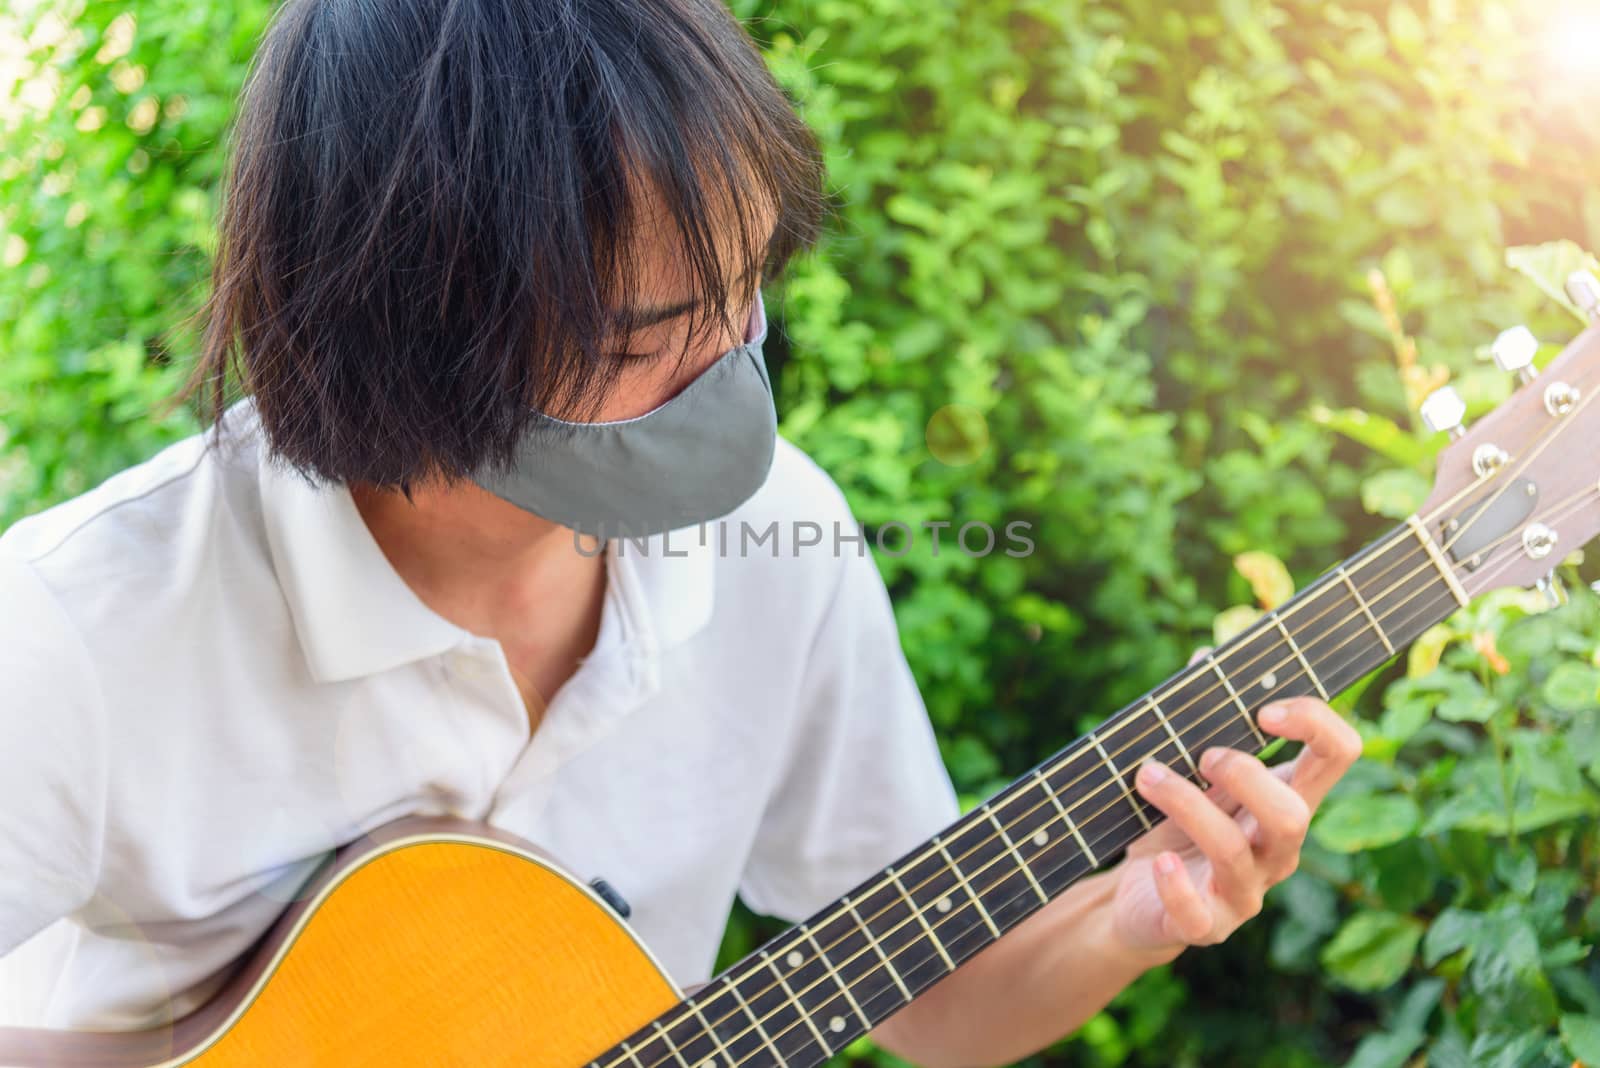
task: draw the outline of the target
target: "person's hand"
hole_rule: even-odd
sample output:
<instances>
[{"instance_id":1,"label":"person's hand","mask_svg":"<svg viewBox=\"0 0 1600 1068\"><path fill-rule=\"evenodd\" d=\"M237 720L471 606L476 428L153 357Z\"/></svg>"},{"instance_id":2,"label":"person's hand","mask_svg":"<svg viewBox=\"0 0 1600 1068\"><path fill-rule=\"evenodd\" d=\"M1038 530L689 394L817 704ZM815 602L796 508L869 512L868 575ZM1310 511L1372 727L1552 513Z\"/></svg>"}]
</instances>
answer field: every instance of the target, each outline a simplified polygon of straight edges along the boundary
<instances>
[{"instance_id":1,"label":"person's hand","mask_svg":"<svg viewBox=\"0 0 1600 1068\"><path fill-rule=\"evenodd\" d=\"M1203 776L1214 785L1205 791L1182 776L1151 761L1141 767L1134 784L1139 793L1168 817L1132 844L1118 868L1111 923L1117 938L1139 953L1180 952L1184 946L1217 944L1261 910L1265 890L1287 878L1296 868L1313 811L1361 753L1360 734L1326 703L1310 698L1295 698L1265 706L1257 717L1263 732L1306 743L1294 760L1270 767L1250 753L1219 747L1197 754Z\"/></svg>"}]
</instances>

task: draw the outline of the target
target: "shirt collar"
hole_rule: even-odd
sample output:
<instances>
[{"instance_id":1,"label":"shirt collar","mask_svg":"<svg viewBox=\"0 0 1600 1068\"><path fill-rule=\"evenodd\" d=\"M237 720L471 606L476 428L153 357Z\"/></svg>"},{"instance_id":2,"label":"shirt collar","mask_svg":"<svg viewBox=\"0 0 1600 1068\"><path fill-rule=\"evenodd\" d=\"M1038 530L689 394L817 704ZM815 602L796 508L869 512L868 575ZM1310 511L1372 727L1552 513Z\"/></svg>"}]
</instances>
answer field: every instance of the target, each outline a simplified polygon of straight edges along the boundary
<instances>
[{"instance_id":1,"label":"shirt collar","mask_svg":"<svg viewBox=\"0 0 1600 1068\"><path fill-rule=\"evenodd\" d=\"M312 677L322 683L371 675L442 653L475 637L429 608L394 570L362 518L346 485L313 482L272 458L263 439L258 446L258 482L269 551ZM713 606L715 551L706 527L669 532L639 541L608 544L608 584L624 614L617 636L650 675L656 654L689 639L710 621Z\"/></svg>"}]
</instances>

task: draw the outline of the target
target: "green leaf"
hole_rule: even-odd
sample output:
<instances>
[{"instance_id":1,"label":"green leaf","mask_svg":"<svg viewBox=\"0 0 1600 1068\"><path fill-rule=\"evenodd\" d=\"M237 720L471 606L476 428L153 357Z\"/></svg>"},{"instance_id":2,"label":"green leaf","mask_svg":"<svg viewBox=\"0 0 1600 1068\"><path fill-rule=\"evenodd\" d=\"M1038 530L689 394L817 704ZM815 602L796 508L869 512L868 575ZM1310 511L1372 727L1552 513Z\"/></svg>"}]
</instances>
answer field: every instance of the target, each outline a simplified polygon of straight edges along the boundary
<instances>
[{"instance_id":1,"label":"green leaf","mask_svg":"<svg viewBox=\"0 0 1600 1068\"><path fill-rule=\"evenodd\" d=\"M1384 989L1399 980L1408 970L1425 928L1421 921L1409 916L1379 911L1364 911L1353 914L1324 949L1320 959L1332 978L1355 990L1370 992Z\"/></svg>"},{"instance_id":2,"label":"green leaf","mask_svg":"<svg viewBox=\"0 0 1600 1068\"><path fill-rule=\"evenodd\" d=\"M1507 249L1506 263L1530 278L1539 288L1569 311L1584 325L1588 326L1588 318L1569 298L1565 290L1566 279L1574 272L1580 270L1600 270L1600 264L1594 256L1567 239L1533 246L1520 246Z\"/></svg>"},{"instance_id":3,"label":"green leaf","mask_svg":"<svg viewBox=\"0 0 1600 1068\"><path fill-rule=\"evenodd\" d=\"M1600 1016L1570 1014L1559 1017L1559 1028L1562 1040L1568 1051L1573 1057L1587 1065L1600 1065Z\"/></svg>"},{"instance_id":4,"label":"green leaf","mask_svg":"<svg viewBox=\"0 0 1600 1068\"><path fill-rule=\"evenodd\" d=\"M1478 680L1461 672L1438 672L1433 678L1446 684L1449 690L1437 709L1439 718L1449 722L1464 722L1483 723L1488 721L1501 706L1484 688Z\"/></svg>"},{"instance_id":5,"label":"green leaf","mask_svg":"<svg viewBox=\"0 0 1600 1068\"><path fill-rule=\"evenodd\" d=\"M1430 925L1422 946L1422 958L1425 965L1431 968L1450 955L1470 946L1482 923L1482 917L1477 913L1450 907L1438 915Z\"/></svg>"},{"instance_id":6,"label":"green leaf","mask_svg":"<svg viewBox=\"0 0 1600 1068\"><path fill-rule=\"evenodd\" d=\"M1548 704L1561 711L1575 712L1600 706L1600 668L1572 662L1562 662L1555 666L1541 689L1541 695Z\"/></svg>"},{"instance_id":7,"label":"green leaf","mask_svg":"<svg viewBox=\"0 0 1600 1068\"><path fill-rule=\"evenodd\" d=\"M1361 498L1363 507L1368 513L1394 519L1402 519L1419 511L1432 487L1430 481L1415 470L1401 468L1382 471L1366 479L1361 485Z\"/></svg>"},{"instance_id":8,"label":"green leaf","mask_svg":"<svg viewBox=\"0 0 1600 1068\"><path fill-rule=\"evenodd\" d=\"M1320 844L1333 851L1343 853L1361 852L1400 841L1414 834L1421 820L1421 813L1415 801L1404 795L1374 795L1352 794L1332 799L1324 805L1313 824L1312 833Z\"/></svg>"},{"instance_id":9,"label":"green leaf","mask_svg":"<svg viewBox=\"0 0 1600 1068\"><path fill-rule=\"evenodd\" d=\"M1245 631L1261 617L1261 611L1253 606L1241 605L1231 607L1217 614L1213 622L1213 639L1216 645L1223 645Z\"/></svg>"},{"instance_id":10,"label":"green leaf","mask_svg":"<svg viewBox=\"0 0 1600 1068\"><path fill-rule=\"evenodd\" d=\"M1314 422L1327 427L1365 446L1396 465L1421 471L1426 471L1434 455L1431 447L1387 418L1353 408L1335 410L1317 406L1310 409L1310 416Z\"/></svg>"},{"instance_id":11,"label":"green leaf","mask_svg":"<svg viewBox=\"0 0 1600 1068\"><path fill-rule=\"evenodd\" d=\"M1272 554L1260 551L1251 551L1237 555L1234 560L1235 569L1247 580L1260 606L1269 610L1277 608L1293 596L1295 587L1293 579L1284 563Z\"/></svg>"}]
</instances>

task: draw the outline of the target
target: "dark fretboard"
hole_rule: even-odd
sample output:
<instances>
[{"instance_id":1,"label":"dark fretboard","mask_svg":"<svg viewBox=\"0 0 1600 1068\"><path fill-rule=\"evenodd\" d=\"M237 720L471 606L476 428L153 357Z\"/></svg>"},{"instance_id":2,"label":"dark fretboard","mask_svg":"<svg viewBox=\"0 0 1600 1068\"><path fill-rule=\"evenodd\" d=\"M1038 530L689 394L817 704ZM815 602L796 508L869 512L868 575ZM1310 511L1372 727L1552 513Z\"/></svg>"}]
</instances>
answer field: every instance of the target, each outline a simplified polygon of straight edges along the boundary
<instances>
[{"instance_id":1,"label":"dark fretboard","mask_svg":"<svg viewBox=\"0 0 1600 1068\"><path fill-rule=\"evenodd\" d=\"M824 1062L1086 875L1110 863L1162 816L1131 790L1135 771L1152 757L1203 785L1196 763L1204 749L1218 745L1258 752L1268 744L1253 715L1267 701L1306 694L1329 698L1376 668L1466 601L1454 573L1426 530L1412 521L1375 542L1206 658L1179 673L848 894L715 977L706 987L590 1063L597 1068L809 1068Z\"/></svg>"}]
</instances>

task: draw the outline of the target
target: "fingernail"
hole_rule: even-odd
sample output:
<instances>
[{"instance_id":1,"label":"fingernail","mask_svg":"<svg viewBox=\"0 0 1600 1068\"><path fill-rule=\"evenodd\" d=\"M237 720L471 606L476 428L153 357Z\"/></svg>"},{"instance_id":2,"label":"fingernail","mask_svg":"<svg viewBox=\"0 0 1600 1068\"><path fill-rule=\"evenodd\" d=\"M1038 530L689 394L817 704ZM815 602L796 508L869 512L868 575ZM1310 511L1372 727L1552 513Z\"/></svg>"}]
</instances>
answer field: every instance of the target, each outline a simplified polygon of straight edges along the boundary
<instances>
[{"instance_id":1,"label":"fingernail","mask_svg":"<svg viewBox=\"0 0 1600 1068\"><path fill-rule=\"evenodd\" d=\"M1227 755L1227 751L1220 748L1212 748L1206 750L1202 755L1200 761L1201 770L1209 777L1213 777Z\"/></svg>"},{"instance_id":2,"label":"fingernail","mask_svg":"<svg viewBox=\"0 0 1600 1068\"><path fill-rule=\"evenodd\" d=\"M1281 725L1287 718L1288 713L1286 707L1281 704L1270 704L1263 708L1259 715L1260 722L1264 725L1274 726Z\"/></svg>"},{"instance_id":3,"label":"fingernail","mask_svg":"<svg viewBox=\"0 0 1600 1068\"><path fill-rule=\"evenodd\" d=\"M1157 870L1162 874L1170 876L1178 870L1179 863L1177 857L1169 852L1162 852L1157 858L1155 862Z\"/></svg>"},{"instance_id":4,"label":"fingernail","mask_svg":"<svg viewBox=\"0 0 1600 1068\"><path fill-rule=\"evenodd\" d=\"M1162 765L1154 761L1147 761L1141 768L1140 774L1148 785L1154 785L1162 783L1168 776L1168 770Z\"/></svg>"}]
</instances>

